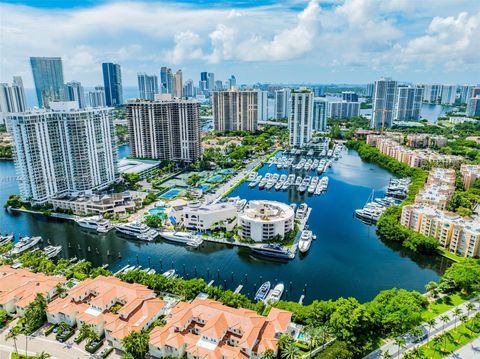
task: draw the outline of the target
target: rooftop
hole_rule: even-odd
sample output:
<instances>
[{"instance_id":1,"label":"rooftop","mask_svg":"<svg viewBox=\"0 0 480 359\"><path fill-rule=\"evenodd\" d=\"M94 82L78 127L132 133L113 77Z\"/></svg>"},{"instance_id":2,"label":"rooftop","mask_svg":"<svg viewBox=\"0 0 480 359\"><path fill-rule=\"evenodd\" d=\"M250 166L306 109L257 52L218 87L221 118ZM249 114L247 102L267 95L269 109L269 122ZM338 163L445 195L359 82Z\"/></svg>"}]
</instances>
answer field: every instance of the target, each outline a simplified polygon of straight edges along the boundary
<instances>
[{"instance_id":1,"label":"rooftop","mask_svg":"<svg viewBox=\"0 0 480 359\"><path fill-rule=\"evenodd\" d=\"M161 161L148 160L132 159L123 158L119 160L118 164L118 168L120 173L142 173L146 171L159 166Z\"/></svg>"}]
</instances>

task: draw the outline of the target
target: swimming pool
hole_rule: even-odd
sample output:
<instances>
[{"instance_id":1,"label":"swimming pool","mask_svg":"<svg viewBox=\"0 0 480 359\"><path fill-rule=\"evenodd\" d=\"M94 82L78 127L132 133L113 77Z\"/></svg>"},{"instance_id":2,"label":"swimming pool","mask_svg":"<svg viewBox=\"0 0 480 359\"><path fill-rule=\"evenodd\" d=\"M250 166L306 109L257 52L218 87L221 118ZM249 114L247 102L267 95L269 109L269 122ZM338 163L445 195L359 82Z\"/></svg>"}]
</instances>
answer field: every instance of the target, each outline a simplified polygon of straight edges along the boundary
<instances>
[{"instance_id":1,"label":"swimming pool","mask_svg":"<svg viewBox=\"0 0 480 359\"><path fill-rule=\"evenodd\" d=\"M230 174L234 172L235 170L232 168L226 168L228 169L224 169L219 172L222 174Z\"/></svg>"},{"instance_id":2,"label":"swimming pool","mask_svg":"<svg viewBox=\"0 0 480 359\"><path fill-rule=\"evenodd\" d=\"M179 195L183 190L178 188L172 188L160 196L161 199L171 199Z\"/></svg>"},{"instance_id":3,"label":"swimming pool","mask_svg":"<svg viewBox=\"0 0 480 359\"><path fill-rule=\"evenodd\" d=\"M165 208L161 207L157 207L150 209L148 212L152 214L153 215L164 216L165 214Z\"/></svg>"},{"instance_id":4,"label":"swimming pool","mask_svg":"<svg viewBox=\"0 0 480 359\"><path fill-rule=\"evenodd\" d=\"M218 183L222 181L223 180L223 176L222 176L218 174L213 176L208 180L208 182L213 183Z\"/></svg>"},{"instance_id":5,"label":"swimming pool","mask_svg":"<svg viewBox=\"0 0 480 359\"><path fill-rule=\"evenodd\" d=\"M204 192L208 191L210 189L210 185L205 183L205 184L200 185L199 188L200 189Z\"/></svg>"}]
</instances>

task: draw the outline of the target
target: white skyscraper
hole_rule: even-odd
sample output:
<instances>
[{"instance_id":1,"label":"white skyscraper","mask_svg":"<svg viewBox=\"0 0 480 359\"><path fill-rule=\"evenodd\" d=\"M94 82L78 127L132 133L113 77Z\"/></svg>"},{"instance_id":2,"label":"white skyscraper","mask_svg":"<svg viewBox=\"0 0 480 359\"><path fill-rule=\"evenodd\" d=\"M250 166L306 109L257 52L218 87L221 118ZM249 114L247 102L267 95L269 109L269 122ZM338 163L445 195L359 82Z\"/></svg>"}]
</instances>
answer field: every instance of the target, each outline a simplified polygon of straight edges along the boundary
<instances>
[{"instance_id":1,"label":"white skyscraper","mask_svg":"<svg viewBox=\"0 0 480 359\"><path fill-rule=\"evenodd\" d=\"M358 102L336 101L332 101L328 103L328 117L335 119L348 119L354 117L358 117L360 113L360 103Z\"/></svg>"},{"instance_id":2,"label":"white skyscraper","mask_svg":"<svg viewBox=\"0 0 480 359\"><path fill-rule=\"evenodd\" d=\"M236 79L234 75L231 75L229 79L228 80L228 89L234 89L232 88L236 87Z\"/></svg>"},{"instance_id":3,"label":"white skyscraper","mask_svg":"<svg viewBox=\"0 0 480 359\"><path fill-rule=\"evenodd\" d=\"M267 121L268 119L268 92L266 91L260 91L259 89L258 94L258 121Z\"/></svg>"},{"instance_id":4,"label":"white skyscraper","mask_svg":"<svg viewBox=\"0 0 480 359\"><path fill-rule=\"evenodd\" d=\"M314 98L313 113L313 121L312 126L313 130L320 131L325 131L327 124L328 102L325 98L316 97Z\"/></svg>"},{"instance_id":5,"label":"white skyscraper","mask_svg":"<svg viewBox=\"0 0 480 359\"><path fill-rule=\"evenodd\" d=\"M399 86L396 91L394 113L394 120L402 121L407 120L418 120L420 117L420 111L422 103L424 87L420 86Z\"/></svg>"},{"instance_id":6,"label":"white skyscraper","mask_svg":"<svg viewBox=\"0 0 480 359\"><path fill-rule=\"evenodd\" d=\"M259 116L259 102L260 100L259 91L255 90L247 90L243 91L235 90L230 90L226 91L217 91L213 92L212 104L214 121L214 129L219 132L240 131L245 131L256 132Z\"/></svg>"},{"instance_id":7,"label":"white skyscraper","mask_svg":"<svg viewBox=\"0 0 480 359\"><path fill-rule=\"evenodd\" d=\"M7 125L13 137L15 145L14 149L16 169L21 195L24 199L36 203L43 203L52 198L73 195L80 193L106 188L117 180L117 163L116 140L111 108L79 109L77 102L50 102L51 109L12 114L7 117Z\"/></svg>"},{"instance_id":8,"label":"white skyscraper","mask_svg":"<svg viewBox=\"0 0 480 359\"><path fill-rule=\"evenodd\" d=\"M306 89L291 90L291 111L288 124L289 132L290 146L301 147L310 142L312 136L313 118L313 99L314 99L312 90Z\"/></svg>"},{"instance_id":9,"label":"white skyscraper","mask_svg":"<svg viewBox=\"0 0 480 359\"><path fill-rule=\"evenodd\" d=\"M453 105L455 102L456 98L457 86L455 85L443 85L442 87L441 104L446 105Z\"/></svg>"},{"instance_id":10,"label":"white skyscraper","mask_svg":"<svg viewBox=\"0 0 480 359\"><path fill-rule=\"evenodd\" d=\"M174 87L173 96L178 98L182 98L183 96L183 81L182 70L180 69L175 73L174 78Z\"/></svg>"},{"instance_id":11,"label":"white skyscraper","mask_svg":"<svg viewBox=\"0 0 480 359\"><path fill-rule=\"evenodd\" d=\"M426 84L428 85L424 85L424 90L423 101L429 103L436 104L441 99L442 91L442 87L441 85L431 84Z\"/></svg>"},{"instance_id":12,"label":"white skyscraper","mask_svg":"<svg viewBox=\"0 0 480 359\"><path fill-rule=\"evenodd\" d=\"M275 112L274 117L277 119L283 118L287 118L287 120L290 116L290 111L291 107L290 103L291 93L291 89L287 88L283 88L285 89L277 90L275 92Z\"/></svg>"},{"instance_id":13,"label":"white skyscraper","mask_svg":"<svg viewBox=\"0 0 480 359\"><path fill-rule=\"evenodd\" d=\"M190 98L195 97L195 89L194 85L193 80L190 79L186 81L183 88L183 96L187 98Z\"/></svg>"},{"instance_id":14,"label":"white skyscraper","mask_svg":"<svg viewBox=\"0 0 480 359\"><path fill-rule=\"evenodd\" d=\"M74 101L78 103L80 109L81 108L85 108L86 106L83 86L82 86L80 82L76 81L72 81L65 84L65 92L66 100L69 101Z\"/></svg>"},{"instance_id":15,"label":"white skyscraper","mask_svg":"<svg viewBox=\"0 0 480 359\"><path fill-rule=\"evenodd\" d=\"M389 128L392 126L393 118L394 104L397 82L388 78L382 78L379 80L375 81L375 87L372 101L373 107L370 127L377 129Z\"/></svg>"},{"instance_id":16,"label":"white skyscraper","mask_svg":"<svg viewBox=\"0 0 480 359\"><path fill-rule=\"evenodd\" d=\"M473 85L463 85L459 87L460 93L460 103L467 103L467 100L469 95L471 91L475 86Z\"/></svg>"},{"instance_id":17,"label":"white skyscraper","mask_svg":"<svg viewBox=\"0 0 480 359\"><path fill-rule=\"evenodd\" d=\"M102 86L96 86L94 90L87 93L88 102L90 107L102 107L106 106L105 95L104 87Z\"/></svg>"},{"instance_id":18,"label":"white skyscraper","mask_svg":"<svg viewBox=\"0 0 480 359\"><path fill-rule=\"evenodd\" d=\"M18 76L14 76L12 85L10 86L6 83L0 83L0 123L4 123L4 118L7 113L18 112L22 112L26 110L26 99L22 79Z\"/></svg>"},{"instance_id":19,"label":"white skyscraper","mask_svg":"<svg viewBox=\"0 0 480 359\"><path fill-rule=\"evenodd\" d=\"M149 75L145 73L138 73L137 75L139 92L139 96L141 99L154 100L155 95L159 93L158 83L158 79L156 75Z\"/></svg>"}]
</instances>

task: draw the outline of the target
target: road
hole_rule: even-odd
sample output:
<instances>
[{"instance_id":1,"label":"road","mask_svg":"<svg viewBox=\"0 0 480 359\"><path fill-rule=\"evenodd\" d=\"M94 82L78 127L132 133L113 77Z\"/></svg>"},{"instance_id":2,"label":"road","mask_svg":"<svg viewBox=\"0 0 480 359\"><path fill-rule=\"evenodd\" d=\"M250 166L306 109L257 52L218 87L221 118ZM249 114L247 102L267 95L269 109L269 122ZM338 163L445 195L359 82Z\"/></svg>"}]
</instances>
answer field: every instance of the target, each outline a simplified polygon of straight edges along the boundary
<instances>
[{"instance_id":1,"label":"road","mask_svg":"<svg viewBox=\"0 0 480 359\"><path fill-rule=\"evenodd\" d=\"M480 357L480 338L475 339L475 340L468 344L446 357L446 359L479 359Z\"/></svg>"},{"instance_id":2,"label":"road","mask_svg":"<svg viewBox=\"0 0 480 359\"><path fill-rule=\"evenodd\" d=\"M433 338L443 333L452 329L461 322L458 319L455 323L455 316L452 314L455 308L460 308L464 314L467 314L466 303L471 302L476 305L476 309L470 312L469 316L472 317L478 310L479 301L472 299L444 313L441 314L435 318L436 322L435 328L429 329L429 337L417 343L407 342L406 346L400 349L400 350L393 340L388 340L383 346L363 358L367 359L384 358L384 353L388 352L391 356L395 358L411 350L416 346L421 346ZM450 321L444 324L439 318L445 316L446 314L450 319ZM425 324L423 325L428 329Z\"/></svg>"}]
</instances>

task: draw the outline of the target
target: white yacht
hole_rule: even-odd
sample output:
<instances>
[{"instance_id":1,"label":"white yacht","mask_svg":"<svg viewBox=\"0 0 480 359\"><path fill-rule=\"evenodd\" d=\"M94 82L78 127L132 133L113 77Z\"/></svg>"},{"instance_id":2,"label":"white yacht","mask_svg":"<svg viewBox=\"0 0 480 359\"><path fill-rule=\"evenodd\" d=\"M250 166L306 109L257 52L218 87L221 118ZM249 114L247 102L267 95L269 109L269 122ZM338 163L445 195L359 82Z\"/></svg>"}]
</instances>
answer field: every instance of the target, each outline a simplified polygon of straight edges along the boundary
<instances>
[{"instance_id":1,"label":"white yacht","mask_svg":"<svg viewBox=\"0 0 480 359\"><path fill-rule=\"evenodd\" d=\"M2 246L6 244L11 242L14 238L14 235L12 234L8 235L1 235L0 238L0 246Z\"/></svg>"},{"instance_id":2,"label":"white yacht","mask_svg":"<svg viewBox=\"0 0 480 359\"><path fill-rule=\"evenodd\" d=\"M158 232L156 230L152 229L146 225L139 222L133 222L129 223L122 223L115 225L116 230L121 233L131 236L135 237L140 240L148 241L152 241L158 236Z\"/></svg>"},{"instance_id":3,"label":"white yacht","mask_svg":"<svg viewBox=\"0 0 480 359\"><path fill-rule=\"evenodd\" d=\"M55 246L49 245L43 249L43 252L47 255L45 256L49 259L56 257L62 250L62 246Z\"/></svg>"},{"instance_id":4,"label":"white yacht","mask_svg":"<svg viewBox=\"0 0 480 359\"><path fill-rule=\"evenodd\" d=\"M38 236L34 237L25 237L21 238L19 242L15 244L11 252L13 254L19 254L24 252L32 248L38 244L42 239L42 237Z\"/></svg>"},{"instance_id":5,"label":"white yacht","mask_svg":"<svg viewBox=\"0 0 480 359\"><path fill-rule=\"evenodd\" d=\"M162 274L164 276L167 278L173 278L175 275L175 269L171 269L167 271Z\"/></svg>"},{"instance_id":6,"label":"white yacht","mask_svg":"<svg viewBox=\"0 0 480 359\"><path fill-rule=\"evenodd\" d=\"M257 172L251 172L248 177L247 181L253 181L255 180L257 176Z\"/></svg>"},{"instance_id":7,"label":"white yacht","mask_svg":"<svg viewBox=\"0 0 480 359\"><path fill-rule=\"evenodd\" d=\"M260 175L259 175L254 179L256 180L254 180L249 183L249 187L252 188L256 187L260 182L262 180L262 176Z\"/></svg>"},{"instance_id":8,"label":"white yacht","mask_svg":"<svg viewBox=\"0 0 480 359\"><path fill-rule=\"evenodd\" d=\"M163 231L159 233L161 237L165 239L170 241L179 243L194 247L198 247L203 241L201 237L188 232Z\"/></svg>"},{"instance_id":9,"label":"white yacht","mask_svg":"<svg viewBox=\"0 0 480 359\"><path fill-rule=\"evenodd\" d=\"M77 224L83 228L94 230L95 230L101 233L106 233L112 229L113 229L113 225L112 224L109 220L105 219L104 219L100 216L94 216L92 217L80 218L75 220Z\"/></svg>"},{"instance_id":10,"label":"white yacht","mask_svg":"<svg viewBox=\"0 0 480 359\"><path fill-rule=\"evenodd\" d=\"M278 283L269 293L266 298L266 301L274 303L279 302L283 294L284 288L284 284L282 283Z\"/></svg>"},{"instance_id":11,"label":"white yacht","mask_svg":"<svg viewBox=\"0 0 480 359\"><path fill-rule=\"evenodd\" d=\"M302 253L306 253L309 249L313 238L313 234L312 231L308 230L303 230L302 232L298 246L300 252Z\"/></svg>"}]
</instances>

